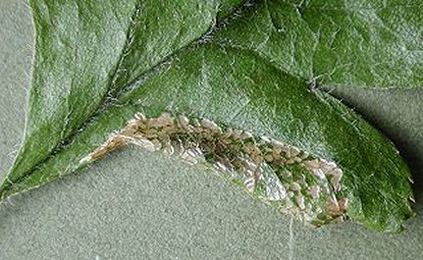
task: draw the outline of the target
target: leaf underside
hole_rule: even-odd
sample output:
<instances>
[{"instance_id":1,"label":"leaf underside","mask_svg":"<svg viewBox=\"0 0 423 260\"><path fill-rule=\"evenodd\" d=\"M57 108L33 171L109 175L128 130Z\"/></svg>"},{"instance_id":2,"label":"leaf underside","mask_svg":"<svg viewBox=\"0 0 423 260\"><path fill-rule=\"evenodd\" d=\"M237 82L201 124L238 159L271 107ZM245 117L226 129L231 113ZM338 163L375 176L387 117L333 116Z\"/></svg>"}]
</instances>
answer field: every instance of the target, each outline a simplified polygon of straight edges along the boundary
<instances>
[{"instance_id":1,"label":"leaf underside","mask_svg":"<svg viewBox=\"0 0 423 260\"><path fill-rule=\"evenodd\" d=\"M353 87L382 88L422 88L422 33L423 15L418 11L420 6L401 1L271 1L255 1L242 4L240 0L202 1L115 1L109 0L63 1L31 0L36 30L36 51L24 142L12 168L0 189L1 198L36 187L74 172L87 164L82 160L109 139L112 133L119 132L136 113L141 112L150 117L156 117L166 112L213 120L217 124L252 132L257 136L269 136L323 159L335 162L343 171L342 184L345 188L338 194L348 200L347 216L373 229L384 231L399 231L403 221L413 214L408 201L412 195L409 181L411 177L407 167L392 144L359 116L316 86L347 85Z\"/></svg>"}]
</instances>

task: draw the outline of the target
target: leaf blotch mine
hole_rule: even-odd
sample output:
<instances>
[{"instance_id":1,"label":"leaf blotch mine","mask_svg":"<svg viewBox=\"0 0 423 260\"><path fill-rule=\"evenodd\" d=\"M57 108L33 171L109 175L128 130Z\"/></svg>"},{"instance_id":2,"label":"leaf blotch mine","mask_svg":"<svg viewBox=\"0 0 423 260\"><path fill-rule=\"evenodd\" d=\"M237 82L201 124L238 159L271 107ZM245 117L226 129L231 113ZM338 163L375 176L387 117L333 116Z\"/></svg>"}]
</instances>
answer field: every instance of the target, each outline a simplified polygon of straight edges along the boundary
<instances>
[{"instance_id":1,"label":"leaf blotch mine","mask_svg":"<svg viewBox=\"0 0 423 260\"><path fill-rule=\"evenodd\" d=\"M221 176L240 186L255 197L305 222L318 226L332 222L342 221L346 217L347 200L340 195L343 188L341 180L344 172L333 162L328 161L272 138L264 136L258 137L247 131L225 127L205 118L189 118L183 115L175 115L166 112L157 117L148 118L141 113L137 113L133 119L129 120L125 127L120 131L111 135L106 142L81 160L80 163L88 163L99 159L114 150L132 144L142 147L152 152L161 151L169 155L176 155L184 161L191 164L200 165L211 168Z\"/></svg>"}]
</instances>

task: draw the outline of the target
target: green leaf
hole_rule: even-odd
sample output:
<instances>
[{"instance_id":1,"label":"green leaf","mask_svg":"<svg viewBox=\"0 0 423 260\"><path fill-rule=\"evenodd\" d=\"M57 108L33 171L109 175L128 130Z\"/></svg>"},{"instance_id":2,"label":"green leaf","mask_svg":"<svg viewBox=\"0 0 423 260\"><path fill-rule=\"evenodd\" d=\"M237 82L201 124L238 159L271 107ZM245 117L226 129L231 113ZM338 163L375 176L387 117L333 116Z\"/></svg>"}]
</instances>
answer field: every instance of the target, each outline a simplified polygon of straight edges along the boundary
<instances>
[{"instance_id":1,"label":"green leaf","mask_svg":"<svg viewBox=\"0 0 423 260\"><path fill-rule=\"evenodd\" d=\"M251 143L268 136L321 162L335 163L342 173L339 188L328 175L321 182L301 161L284 164L269 161L266 173L279 180L294 195L292 208L280 200L270 201L265 189L270 185L267 181L262 188L257 181L251 193L258 198L313 224L320 225L347 216L373 229L387 231L399 231L403 221L413 214L408 201L412 195L409 181L411 177L407 167L392 144L376 130L338 101L308 83L310 78L317 77L324 84L350 84L356 86L382 87L407 81L410 86L418 85L416 73L411 72L410 77L389 67L382 68L390 72L388 76L381 75L369 77L354 76L368 73L363 60L340 52L347 46L343 41L337 49L339 58L346 57L353 66L316 58L316 53L306 53L309 34L299 29L304 23L288 9L296 5L276 1L260 2L234 11L241 16L225 19L210 36L208 32L216 19L232 12L240 1L182 1L144 2L86 1L81 2L37 1L32 2L37 33L36 52L25 139L14 164L0 190L1 198L34 188L72 173L112 150L131 143L147 146L155 138L139 137L141 129L128 134L134 115L141 112L149 118L161 117L166 111L172 115L211 120L226 131L220 134L210 134L210 138L189 133L185 138L203 147L204 156L202 166L211 167L218 162L220 157L242 158L251 155L244 151L248 141L239 142L226 149L217 149L216 140L220 140L229 128L252 132ZM305 198L306 205L313 204L313 209L304 208L298 200L300 195L309 194L313 183L328 190L320 199ZM261 36L269 29L268 21L285 22L289 37L279 36L272 32L264 43ZM287 41L304 46L296 53L305 59L296 63L296 55L287 54ZM325 70L315 73L320 65L337 69L341 73L324 76ZM334 215L329 198L343 204ZM305 178L299 191L292 188L299 178ZM382 40L369 43L374 48L384 48ZM396 56L376 56L390 64ZM353 26L345 25L342 29L348 36ZM286 169L295 176L288 180L283 175ZM351 38L352 46L360 46L359 40ZM329 52L324 43L320 48L322 53ZM295 63L283 64L288 56ZM232 178L233 183L246 187L243 183ZM338 16L328 13L326 17L334 19ZM243 175L246 171L236 168L238 174ZM313 67L302 66L312 60ZM393 81L395 74L402 81ZM321 32L322 38L330 32ZM261 152L269 147L260 146ZM270 14L279 16L268 19ZM321 215L315 207L320 206ZM390 38L384 42L391 44Z\"/></svg>"},{"instance_id":2,"label":"green leaf","mask_svg":"<svg viewBox=\"0 0 423 260\"><path fill-rule=\"evenodd\" d=\"M13 182L26 175L38 164L44 160L69 138L101 107L115 98L116 94L137 77L145 73L175 51L199 38L214 25L221 1L165 1L161 2L132 0L128 1L51 1L31 0L36 28L36 48L32 87L30 97L24 142L8 178L8 182ZM233 0L222 1L225 8L229 9Z\"/></svg>"},{"instance_id":3,"label":"green leaf","mask_svg":"<svg viewBox=\"0 0 423 260\"><path fill-rule=\"evenodd\" d=\"M361 1L340 0L335 1L319 0L308 1L286 0L267 1L263 0L242 13L240 17L232 22L230 26L222 30L216 37L222 45L252 50L271 61L283 71L311 80L317 80L321 85L332 86L341 85L355 87L380 88L418 88L423 87L423 35L423 16L420 11L423 6L421 2L396 0L392 1L367 0Z\"/></svg>"}]
</instances>

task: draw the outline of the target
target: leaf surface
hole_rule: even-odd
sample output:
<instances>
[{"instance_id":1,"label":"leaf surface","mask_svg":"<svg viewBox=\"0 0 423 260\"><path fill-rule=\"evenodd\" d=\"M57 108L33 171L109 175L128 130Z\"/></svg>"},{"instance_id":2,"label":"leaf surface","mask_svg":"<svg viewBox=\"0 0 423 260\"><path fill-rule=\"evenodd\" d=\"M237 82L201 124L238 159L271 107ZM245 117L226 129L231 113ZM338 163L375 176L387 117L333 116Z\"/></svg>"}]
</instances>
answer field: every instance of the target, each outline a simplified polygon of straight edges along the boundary
<instances>
[{"instance_id":1,"label":"leaf surface","mask_svg":"<svg viewBox=\"0 0 423 260\"><path fill-rule=\"evenodd\" d=\"M345 0L337 1L316 0L310 1L281 0L269 1L260 1L254 6L244 11L241 16L215 36L222 45L252 50L269 60L286 72L317 82L321 85L326 86L346 85L352 87L381 88L423 88L423 16L421 11L423 4L419 1L405 1L401 0L387 1L370 0L358 1Z\"/></svg>"},{"instance_id":2,"label":"leaf surface","mask_svg":"<svg viewBox=\"0 0 423 260\"><path fill-rule=\"evenodd\" d=\"M37 32L36 53L26 132L23 146L9 174L0 189L1 198L36 187L72 173L88 164L84 159L109 139L111 134L119 132L136 113L142 112L149 117L157 117L164 111L213 120L217 124L250 131L257 136L270 136L325 160L335 161L344 172L342 180L343 190L338 194L348 200L347 216L375 230L397 231L401 229L402 222L413 214L408 201L412 195L409 182L410 174L407 167L392 144L359 116L333 98L310 85L310 78L324 85L345 85L372 87L403 86L406 80L410 87L419 87L421 66L417 57L422 54L416 50L402 71L392 73L394 63L404 58L405 53L392 53L392 48L404 45L418 47L420 42L411 43L399 37L389 37L368 42L369 50L380 49L380 56L366 51L362 38L352 34L359 26L372 26L381 33L387 28L375 26L369 14L356 13L371 10L372 5L347 8L347 1L339 9L336 5L321 6L318 2L297 4L293 2L266 1L242 8L240 16L225 20L226 26L220 26L211 36L211 42L192 42L208 33L217 18L231 13L240 1L148 2L128 1L124 3L87 1L80 2L32 1ZM421 29L417 13L415 18L403 18L416 26L415 32ZM332 20L346 18L356 21L346 25ZM369 72L366 66L377 62L383 65ZM339 31L339 36L332 38L336 44L328 42L332 31ZM313 28L327 28L319 33L318 41ZM347 47L355 50L353 55L348 55ZM317 16L312 12L323 11L324 15ZM306 12L311 12L308 17L313 21L306 21ZM328 73L328 68L335 69L336 73ZM393 10L386 6L382 10Z\"/></svg>"},{"instance_id":3,"label":"leaf surface","mask_svg":"<svg viewBox=\"0 0 423 260\"><path fill-rule=\"evenodd\" d=\"M29 173L36 166L62 145L100 108L115 98L116 94L137 77L151 69L175 51L200 37L214 25L221 2L224 8L223 12L228 12L238 1L144 1L133 0L127 1L52 1L34 0L30 2L33 9L36 31L36 49L33 76L23 145L8 176L8 182L13 182Z\"/></svg>"}]
</instances>

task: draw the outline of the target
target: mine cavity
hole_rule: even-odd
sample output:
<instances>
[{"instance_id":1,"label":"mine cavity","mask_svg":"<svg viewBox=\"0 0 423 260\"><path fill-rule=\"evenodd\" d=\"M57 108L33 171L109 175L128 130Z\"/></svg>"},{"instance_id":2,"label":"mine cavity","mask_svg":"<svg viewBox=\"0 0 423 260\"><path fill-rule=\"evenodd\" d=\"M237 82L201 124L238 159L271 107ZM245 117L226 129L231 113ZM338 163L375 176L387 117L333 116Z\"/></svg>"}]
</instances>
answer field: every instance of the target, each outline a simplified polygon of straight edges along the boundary
<instances>
[{"instance_id":1,"label":"mine cavity","mask_svg":"<svg viewBox=\"0 0 423 260\"><path fill-rule=\"evenodd\" d=\"M299 219L317 226L331 222L344 220L347 203L347 199L341 197L343 171L335 163L316 156L298 148L270 137L262 136L257 136L247 131L226 127L205 118L189 118L183 115L177 115L166 112L159 116L149 118L139 112L126 125L122 130L111 135L108 140L80 162L89 162L99 159L113 150L132 144L142 147L151 152L158 151L181 158L185 162L214 169L215 172L242 187L249 193L263 201L274 206L280 211L290 214Z\"/></svg>"}]
</instances>

